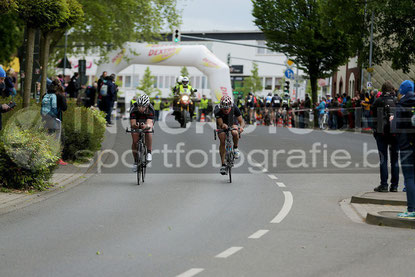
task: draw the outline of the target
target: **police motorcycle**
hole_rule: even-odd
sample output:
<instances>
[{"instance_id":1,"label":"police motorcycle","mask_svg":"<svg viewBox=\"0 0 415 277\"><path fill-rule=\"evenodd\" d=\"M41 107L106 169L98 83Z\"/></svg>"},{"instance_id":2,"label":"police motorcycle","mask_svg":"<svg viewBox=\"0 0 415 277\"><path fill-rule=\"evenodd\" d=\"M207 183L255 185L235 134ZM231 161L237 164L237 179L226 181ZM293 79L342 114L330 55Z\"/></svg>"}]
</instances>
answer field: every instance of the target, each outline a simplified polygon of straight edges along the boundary
<instances>
[{"instance_id":1,"label":"police motorcycle","mask_svg":"<svg viewBox=\"0 0 415 277\"><path fill-rule=\"evenodd\" d=\"M192 98L193 93L198 91L195 89L191 90L187 88L184 88L184 92L180 94L179 99L178 99L175 112L176 116L175 115L176 120L180 123L181 128L186 128L186 124L189 122L192 122L192 117L194 102Z\"/></svg>"}]
</instances>

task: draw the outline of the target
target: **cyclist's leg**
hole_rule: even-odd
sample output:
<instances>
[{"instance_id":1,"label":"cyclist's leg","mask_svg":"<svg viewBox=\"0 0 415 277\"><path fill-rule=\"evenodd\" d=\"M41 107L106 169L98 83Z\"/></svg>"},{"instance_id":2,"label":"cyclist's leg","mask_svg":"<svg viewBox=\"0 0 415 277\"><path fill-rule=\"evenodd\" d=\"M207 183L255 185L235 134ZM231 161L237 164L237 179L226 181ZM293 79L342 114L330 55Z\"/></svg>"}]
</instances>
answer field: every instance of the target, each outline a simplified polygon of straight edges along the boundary
<instances>
[{"instance_id":1,"label":"cyclist's leg","mask_svg":"<svg viewBox=\"0 0 415 277\"><path fill-rule=\"evenodd\" d=\"M137 133L131 133L132 139L132 151L135 163L137 163L138 159L137 154L137 145L139 138L139 134Z\"/></svg>"},{"instance_id":2,"label":"cyclist's leg","mask_svg":"<svg viewBox=\"0 0 415 277\"><path fill-rule=\"evenodd\" d=\"M232 133L233 138L233 142L234 148L238 148L239 136L239 134L237 130L233 130ZM238 128L238 125L233 125L232 128Z\"/></svg>"},{"instance_id":3,"label":"cyclist's leg","mask_svg":"<svg viewBox=\"0 0 415 277\"><path fill-rule=\"evenodd\" d=\"M146 133L145 135L145 139L148 152L151 152L152 150L152 133ZM153 130L153 126L154 122L152 119L147 119L146 124L151 128L147 131L151 132Z\"/></svg>"},{"instance_id":4,"label":"cyclist's leg","mask_svg":"<svg viewBox=\"0 0 415 277\"><path fill-rule=\"evenodd\" d=\"M224 162L225 160L225 155L226 151L225 150L225 145L226 135L223 131L222 133L219 133L218 136L220 141L220 145L219 149L221 160L222 165L226 162Z\"/></svg>"}]
</instances>

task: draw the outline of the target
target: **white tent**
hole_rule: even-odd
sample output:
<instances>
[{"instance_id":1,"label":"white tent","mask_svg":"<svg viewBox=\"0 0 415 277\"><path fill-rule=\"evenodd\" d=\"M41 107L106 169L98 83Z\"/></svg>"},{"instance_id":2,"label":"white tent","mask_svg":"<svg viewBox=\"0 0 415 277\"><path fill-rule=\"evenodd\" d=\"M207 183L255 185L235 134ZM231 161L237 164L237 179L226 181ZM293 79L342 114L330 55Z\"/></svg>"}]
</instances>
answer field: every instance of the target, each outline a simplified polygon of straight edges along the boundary
<instances>
[{"instance_id":1,"label":"white tent","mask_svg":"<svg viewBox=\"0 0 415 277\"><path fill-rule=\"evenodd\" d=\"M180 66L194 66L207 76L210 84L212 101L218 101L224 95L232 96L229 67L219 59L203 45L168 45L146 44L129 42L125 44L123 48L110 53L108 61L99 65L97 69L97 75L105 71L117 74L124 69L133 64L159 65ZM126 106L129 101L126 97Z\"/></svg>"}]
</instances>

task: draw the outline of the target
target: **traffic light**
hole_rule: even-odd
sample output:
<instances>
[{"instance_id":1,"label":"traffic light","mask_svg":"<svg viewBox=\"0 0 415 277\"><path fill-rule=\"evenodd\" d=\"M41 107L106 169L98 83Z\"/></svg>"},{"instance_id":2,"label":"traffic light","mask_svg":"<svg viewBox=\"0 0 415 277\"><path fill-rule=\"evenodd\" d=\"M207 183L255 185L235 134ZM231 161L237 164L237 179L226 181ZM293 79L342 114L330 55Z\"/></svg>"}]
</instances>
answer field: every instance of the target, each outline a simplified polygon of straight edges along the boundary
<instances>
[{"instance_id":1,"label":"traffic light","mask_svg":"<svg viewBox=\"0 0 415 277\"><path fill-rule=\"evenodd\" d=\"M290 82L289 81L285 81L284 89L284 93L289 93L290 89Z\"/></svg>"},{"instance_id":2,"label":"traffic light","mask_svg":"<svg viewBox=\"0 0 415 277\"><path fill-rule=\"evenodd\" d=\"M179 29L174 29L172 36L172 41L175 43L179 43L181 38L181 34Z\"/></svg>"}]
</instances>

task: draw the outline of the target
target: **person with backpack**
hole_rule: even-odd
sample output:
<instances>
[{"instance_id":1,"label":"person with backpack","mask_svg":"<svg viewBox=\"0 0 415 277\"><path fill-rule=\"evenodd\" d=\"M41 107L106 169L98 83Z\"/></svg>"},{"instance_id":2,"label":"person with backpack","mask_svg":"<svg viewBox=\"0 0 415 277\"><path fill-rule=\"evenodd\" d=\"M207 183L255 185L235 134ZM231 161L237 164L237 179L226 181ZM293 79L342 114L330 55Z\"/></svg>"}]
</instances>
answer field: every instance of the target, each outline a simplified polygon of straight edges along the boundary
<instances>
[{"instance_id":1,"label":"person with backpack","mask_svg":"<svg viewBox=\"0 0 415 277\"><path fill-rule=\"evenodd\" d=\"M57 133L57 138L59 138L60 126L60 122L57 121L59 115L58 108L58 104L56 92L61 83L55 79L48 88L47 93L43 97L41 103L41 113L42 119L45 123L45 127L50 134Z\"/></svg>"},{"instance_id":2,"label":"person with backpack","mask_svg":"<svg viewBox=\"0 0 415 277\"><path fill-rule=\"evenodd\" d=\"M390 117L394 114L397 100L394 94L394 88L390 82L386 81L382 86L382 93L380 97L375 100L371 106L372 125L374 137L376 141L379 154L380 164L380 185L373 189L378 192L388 192L388 187L390 192L397 192L399 180L399 148L397 135L391 128ZM388 149L389 149L391 168L391 184L389 189L388 182Z\"/></svg>"},{"instance_id":3,"label":"person with backpack","mask_svg":"<svg viewBox=\"0 0 415 277\"><path fill-rule=\"evenodd\" d=\"M86 100L85 103L85 107L89 108L90 107L95 105L97 94L97 89L98 85L97 82L93 82L95 83L91 86L88 86L85 91Z\"/></svg>"},{"instance_id":4,"label":"person with backpack","mask_svg":"<svg viewBox=\"0 0 415 277\"><path fill-rule=\"evenodd\" d=\"M100 109L104 111L106 115L107 126L110 126L112 124L111 120L111 116L115 100L116 100L117 94L117 87L115 83L115 76L116 75L112 74L109 76L105 77L104 81L102 83L100 91L101 99L101 107Z\"/></svg>"},{"instance_id":5,"label":"person with backpack","mask_svg":"<svg viewBox=\"0 0 415 277\"><path fill-rule=\"evenodd\" d=\"M404 182L406 186L407 204L407 212L399 213L397 217L415 219L415 185L414 181L415 175L415 105L414 82L406 80L400 85L399 92L399 100L397 104L396 119L391 123L396 122L396 131L398 134L400 153L401 168L404 176Z\"/></svg>"}]
</instances>

